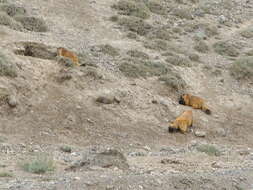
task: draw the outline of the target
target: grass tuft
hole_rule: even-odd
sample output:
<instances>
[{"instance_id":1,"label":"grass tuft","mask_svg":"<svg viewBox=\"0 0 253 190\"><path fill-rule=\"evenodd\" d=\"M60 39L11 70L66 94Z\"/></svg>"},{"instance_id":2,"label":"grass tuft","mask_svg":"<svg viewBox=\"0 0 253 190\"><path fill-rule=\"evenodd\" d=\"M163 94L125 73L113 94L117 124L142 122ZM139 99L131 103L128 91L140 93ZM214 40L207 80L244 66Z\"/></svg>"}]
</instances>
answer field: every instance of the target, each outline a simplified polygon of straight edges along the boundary
<instances>
[{"instance_id":1,"label":"grass tuft","mask_svg":"<svg viewBox=\"0 0 253 190\"><path fill-rule=\"evenodd\" d=\"M238 80L249 80L253 81L253 57L244 57L235 61L231 67L230 70L231 75L237 79Z\"/></svg>"},{"instance_id":2,"label":"grass tuft","mask_svg":"<svg viewBox=\"0 0 253 190\"><path fill-rule=\"evenodd\" d=\"M197 148L197 149L199 152L203 152L210 156L220 156L221 154L221 153L215 146L206 144L204 145L199 145Z\"/></svg>"}]
</instances>

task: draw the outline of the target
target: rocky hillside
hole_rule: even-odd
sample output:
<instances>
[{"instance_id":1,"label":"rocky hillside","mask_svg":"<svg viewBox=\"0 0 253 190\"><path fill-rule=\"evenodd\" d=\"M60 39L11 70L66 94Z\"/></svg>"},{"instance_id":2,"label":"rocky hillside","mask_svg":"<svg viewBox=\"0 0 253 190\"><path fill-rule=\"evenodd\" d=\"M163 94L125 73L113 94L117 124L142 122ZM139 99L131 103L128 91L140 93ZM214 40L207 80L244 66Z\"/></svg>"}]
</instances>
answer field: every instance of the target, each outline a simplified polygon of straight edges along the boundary
<instances>
[{"instance_id":1,"label":"rocky hillside","mask_svg":"<svg viewBox=\"0 0 253 190\"><path fill-rule=\"evenodd\" d=\"M86 0L0 0L0 158L0 189L24 190L83 189L151 189L229 189L233 190L253 188L253 143L252 139L253 127L253 2L245 0ZM194 123L192 129L187 133L168 133L169 122L173 120L184 111L192 109ZM212 111L211 115L178 103L178 97L184 93L189 93L202 97ZM57 56L57 47L63 47L77 54L81 66L76 66L68 59Z\"/></svg>"}]
</instances>

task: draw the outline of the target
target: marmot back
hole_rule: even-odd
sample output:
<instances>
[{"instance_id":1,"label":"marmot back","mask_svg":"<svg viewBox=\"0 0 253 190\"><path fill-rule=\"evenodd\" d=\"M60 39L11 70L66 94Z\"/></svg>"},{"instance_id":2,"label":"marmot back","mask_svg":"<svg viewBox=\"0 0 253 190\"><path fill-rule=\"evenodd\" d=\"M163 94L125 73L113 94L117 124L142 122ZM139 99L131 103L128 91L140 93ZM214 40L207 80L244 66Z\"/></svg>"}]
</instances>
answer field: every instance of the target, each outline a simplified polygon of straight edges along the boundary
<instances>
[{"instance_id":1,"label":"marmot back","mask_svg":"<svg viewBox=\"0 0 253 190\"><path fill-rule=\"evenodd\" d=\"M78 66L80 66L78 58L76 54L75 53L68 50L64 48L60 47L61 48L57 48L57 55L60 56L61 56L71 59L75 65L76 64Z\"/></svg>"}]
</instances>

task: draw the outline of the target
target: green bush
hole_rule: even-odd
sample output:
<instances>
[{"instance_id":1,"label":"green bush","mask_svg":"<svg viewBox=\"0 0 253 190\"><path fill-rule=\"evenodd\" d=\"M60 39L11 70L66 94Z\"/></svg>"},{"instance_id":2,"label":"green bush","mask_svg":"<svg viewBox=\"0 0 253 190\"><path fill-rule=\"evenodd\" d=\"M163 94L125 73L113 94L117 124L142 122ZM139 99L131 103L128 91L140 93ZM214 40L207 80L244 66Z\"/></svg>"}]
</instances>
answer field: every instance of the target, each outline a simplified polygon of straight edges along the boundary
<instances>
[{"instance_id":1,"label":"green bush","mask_svg":"<svg viewBox=\"0 0 253 190\"><path fill-rule=\"evenodd\" d=\"M238 55L240 54L235 45L232 44L228 42L224 41L218 41L220 42L216 42L213 46L215 52L221 55L229 56L234 57L240 56Z\"/></svg>"},{"instance_id":2,"label":"green bush","mask_svg":"<svg viewBox=\"0 0 253 190\"><path fill-rule=\"evenodd\" d=\"M0 52L0 76L4 76L15 77L17 76L17 72L16 68L13 64L5 55Z\"/></svg>"},{"instance_id":3,"label":"green bush","mask_svg":"<svg viewBox=\"0 0 253 190\"><path fill-rule=\"evenodd\" d=\"M145 19L150 17L150 12L149 10L143 2L136 0L127 0L129 1L124 0L120 0L118 3L112 6L115 9L119 10L119 14L125 15L138 17L144 19Z\"/></svg>"},{"instance_id":4,"label":"green bush","mask_svg":"<svg viewBox=\"0 0 253 190\"><path fill-rule=\"evenodd\" d=\"M39 32L47 32L48 30L47 26L44 20L40 19L40 18L25 16L16 16L14 17L16 21L20 22L26 30L30 31Z\"/></svg>"},{"instance_id":5,"label":"green bush","mask_svg":"<svg viewBox=\"0 0 253 190\"><path fill-rule=\"evenodd\" d=\"M248 80L246 79L253 81L253 57L244 57L235 61L231 67L230 70L231 75L235 77L238 80Z\"/></svg>"},{"instance_id":6,"label":"green bush","mask_svg":"<svg viewBox=\"0 0 253 190\"><path fill-rule=\"evenodd\" d=\"M209 47L208 46L204 41L200 40L199 42L198 40L194 46L194 49L199 52L202 53L207 53L209 51Z\"/></svg>"},{"instance_id":7,"label":"green bush","mask_svg":"<svg viewBox=\"0 0 253 190\"><path fill-rule=\"evenodd\" d=\"M215 146L206 144L201 145L197 146L197 149L199 152L203 152L209 155L210 156L220 156L221 154L221 153Z\"/></svg>"},{"instance_id":8,"label":"green bush","mask_svg":"<svg viewBox=\"0 0 253 190\"><path fill-rule=\"evenodd\" d=\"M18 22L16 21L11 17L5 13L4 12L0 12L0 25L4 25L9 27L10 28L14 30L21 31L23 30L23 26Z\"/></svg>"},{"instance_id":9,"label":"green bush","mask_svg":"<svg viewBox=\"0 0 253 190\"><path fill-rule=\"evenodd\" d=\"M49 171L53 171L54 169L54 167L53 160L52 160L45 155L40 155L38 156L32 160L25 162L27 163L22 164L22 168L26 171L32 173L41 174L45 173Z\"/></svg>"},{"instance_id":10,"label":"green bush","mask_svg":"<svg viewBox=\"0 0 253 190\"><path fill-rule=\"evenodd\" d=\"M162 63L158 62L145 61L141 60L131 59L127 59L129 60L125 60L120 64L119 69L125 76L133 78L144 77L144 78L146 77L157 76L165 74L169 71L168 70L167 66Z\"/></svg>"},{"instance_id":11,"label":"green bush","mask_svg":"<svg viewBox=\"0 0 253 190\"><path fill-rule=\"evenodd\" d=\"M7 177L12 177L13 175L11 173L5 172L0 172L0 178Z\"/></svg>"},{"instance_id":12,"label":"green bush","mask_svg":"<svg viewBox=\"0 0 253 190\"><path fill-rule=\"evenodd\" d=\"M137 33L139 35L144 36L148 34L148 33L152 28L152 26L144 21L145 20L135 17L129 17L125 18L119 18L118 20L118 24L122 26L127 30Z\"/></svg>"},{"instance_id":13,"label":"green bush","mask_svg":"<svg viewBox=\"0 0 253 190\"><path fill-rule=\"evenodd\" d=\"M0 5L0 10L5 12L8 15L12 17L17 15L21 15L25 16L26 12L25 8L21 7L17 7L16 5L12 4L2 4L4 5Z\"/></svg>"}]
</instances>

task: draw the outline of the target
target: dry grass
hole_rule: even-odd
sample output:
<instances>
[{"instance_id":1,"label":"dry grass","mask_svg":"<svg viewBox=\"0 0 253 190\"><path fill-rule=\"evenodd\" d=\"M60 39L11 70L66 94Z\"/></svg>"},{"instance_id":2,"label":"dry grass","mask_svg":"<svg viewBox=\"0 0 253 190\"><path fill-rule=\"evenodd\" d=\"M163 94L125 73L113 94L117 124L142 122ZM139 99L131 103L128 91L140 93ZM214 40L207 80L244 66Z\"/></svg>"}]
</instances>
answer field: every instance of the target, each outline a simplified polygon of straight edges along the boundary
<instances>
[{"instance_id":1,"label":"dry grass","mask_svg":"<svg viewBox=\"0 0 253 190\"><path fill-rule=\"evenodd\" d=\"M244 37L250 39L248 38L253 38L253 27L251 27L241 32L241 35Z\"/></svg>"},{"instance_id":2,"label":"dry grass","mask_svg":"<svg viewBox=\"0 0 253 190\"><path fill-rule=\"evenodd\" d=\"M133 49L135 50L129 50L127 53L127 55L131 56L129 57L144 59L149 59L149 58L148 54L145 53L141 51L137 50Z\"/></svg>"},{"instance_id":3,"label":"dry grass","mask_svg":"<svg viewBox=\"0 0 253 190\"><path fill-rule=\"evenodd\" d=\"M18 15L20 15L25 16L26 14L26 9L22 7L19 7L13 4L2 4L4 5L0 5L0 10L5 12L8 15L12 17Z\"/></svg>"},{"instance_id":4,"label":"dry grass","mask_svg":"<svg viewBox=\"0 0 253 190\"><path fill-rule=\"evenodd\" d=\"M183 80L181 76L171 69L170 69L167 74L160 77L159 78L160 81L164 82L165 85L170 88L174 90L179 92L184 91L184 90L187 86L186 82Z\"/></svg>"},{"instance_id":5,"label":"dry grass","mask_svg":"<svg viewBox=\"0 0 253 190\"><path fill-rule=\"evenodd\" d=\"M47 32L48 30L47 26L44 20L40 18L25 16L16 16L14 17L16 21L20 22L26 30L30 31L39 32Z\"/></svg>"},{"instance_id":6,"label":"dry grass","mask_svg":"<svg viewBox=\"0 0 253 190\"><path fill-rule=\"evenodd\" d=\"M9 27L10 28L14 30L22 31L23 29L23 28L22 24L16 21L11 17L5 13L4 12L0 12L0 25L4 25Z\"/></svg>"},{"instance_id":7,"label":"dry grass","mask_svg":"<svg viewBox=\"0 0 253 190\"><path fill-rule=\"evenodd\" d=\"M216 43L213 46L215 52L221 55L229 56L234 57L240 56L239 55L240 53L239 52L235 46L235 45L232 44L228 42L224 41L220 41Z\"/></svg>"},{"instance_id":8,"label":"dry grass","mask_svg":"<svg viewBox=\"0 0 253 190\"><path fill-rule=\"evenodd\" d=\"M215 146L206 144L204 145L199 145L197 148L197 149L199 152L203 152L210 156L220 156L221 154L221 153Z\"/></svg>"},{"instance_id":9,"label":"dry grass","mask_svg":"<svg viewBox=\"0 0 253 190\"><path fill-rule=\"evenodd\" d=\"M144 21L145 20L135 17L122 17L124 18L119 18L117 22L118 22L118 24L124 27L124 29L129 31L137 33L139 35L143 36L148 34L148 33L152 28L152 26Z\"/></svg>"},{"instance_id":10,"label":"dry grass","mask_svg":"<svg viewBox=\"0 0 253 190\"><path fill-rule=\"evenodd\" d=\"M119 67L120 70L125 76L133 78L145 77L143 78L154 76L158 76L166 74L168 72L168 68L165 64L158 62L154 62L147 60L146 61L138 59L125 59L127 60L123 60Z\"/></svg>"},{"instance_id":11,"label":"dry grass","mask_svg":"<svg viewBox=\"0 0 253 190\"><path fill-rule=\"evenodd\" d=\"M192 12L191 9L185 8L175 8L173 11L173 15L174 15L182 19L192 20L193 18Z\"/></svg>"},{"instance_id":12,"label":"dry grass","mask_svg":"<svg viewBox=\"0 0 253 190\"><path fill-rule=\"evenodd\" d=\"M209 50L209 48L207 44L205 44L207 43L201 40L199 41L197 41L194 46L194 49L199 52L202 53L207 53Z\"/></svg>"},{"instance_id":13,"label":"dry grass","mask_svg":"<svg viewBox=\"0 0 253 190\"><path fill-rule=\"evenodd\" d=\"M253 57L244 57L235 61L230 69L230 72L233 77L234 77L238 80L249 80L253 81Z\"/></svg>"},{"instance_id":14,"label":"dry grass","mask_svg":"<svg viewBox=\"0 0 253 190\"><path fill-rule=\"evenodd\" d=\"M125 15L138 17L144 19L146 19L150 17L150 12L148 8L146 6L142 1L132 0L120 0L118 3L113 5L112 8L117 9L119 12L119 14Z\"/></svg>"},{"instance_id":15,"label":"dry grass","mask_svg":"<svg viewBox=\"0 0 253 190\"><path fill-rule=\"evenodd\" d=\"M161 15L166 15L167 11L165 7L162 3L161 1L157 0L150 0L152 1L147 1L147 3L146 4L150 11L153 13Z\"/></svg>"},{"instance_id":16,"label":"dry grass","mask_svg":"<svg viewBox=\"0 0 253 190\"><path fill-rule=\"evenodd\" d=\"M119 55L119 50L116 48L115 48L112 46L108 44L103 44L105 45L100 45L99 47L101 52L103 53L114 57Z\"/></svg>"},{"instance_id":17,"label":"dry grass","mask_svg":"<svg viewBox=\"0 0 253 190\"><path fill-rule=\"evenodd\" d=\"M188 67L192 66L192 65L189 59L184 56L180 55L173 55L175 56L170 56L166 59L166 63L167 62L173 65L178 66L184 67Z\"/></svg>"},{"instance_id":18,"label":"dry grass","mask_svg":"<svg viewBox=\"0 0 253 190\"><path fill-rule=\"evenodd\" d=\"M10 60L8 56L8 58L3 54L0 51L0 76L4 76L15 77L17 76L17 72L16 68Z\"/></svg>"},{"instance_id":19,"label":"dry grass","mask_svg":"<svg viewBox=\"0 0 253 190\"><path fill-rule=\"evenodd\" d=\"M9 177L13 177L13 175L11 173L7 172L0 172L0 178Z\"/></svg>"},{"instance_id":20,"label":"dry grass","mask_svg":"<svg viewBox=\"0 0 253 190\"><path fill-rule=\"evenodd\" d=\"M168 46L168 43L166 41L157 39L158 40L146 41L144 42L144 46L145 48L152 49L158 51L163 51L167 50Z\"/></svg>"}]
</instances>

